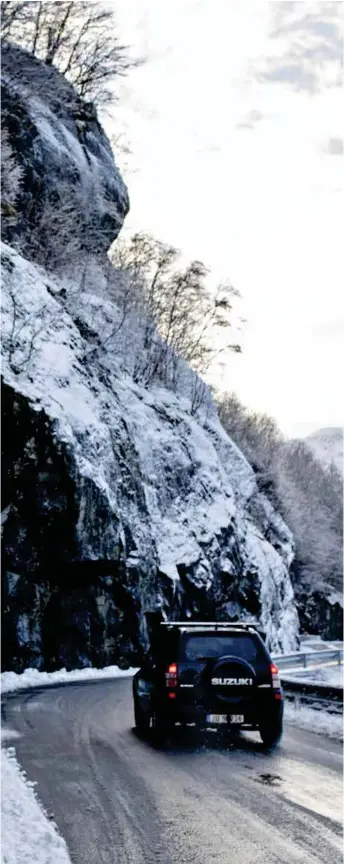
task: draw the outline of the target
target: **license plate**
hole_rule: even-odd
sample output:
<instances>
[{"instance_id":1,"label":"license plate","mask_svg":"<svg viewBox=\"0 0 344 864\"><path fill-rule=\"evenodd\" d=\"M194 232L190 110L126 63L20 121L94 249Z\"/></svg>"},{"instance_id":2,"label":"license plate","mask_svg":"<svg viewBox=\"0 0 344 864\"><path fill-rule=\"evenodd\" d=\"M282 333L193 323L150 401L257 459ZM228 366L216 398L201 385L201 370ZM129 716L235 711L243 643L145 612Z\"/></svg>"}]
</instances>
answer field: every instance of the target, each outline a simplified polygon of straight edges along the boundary
<instances>
[{"instance_id":1,"label":"license plate","mask_svg":"<svg viewBox=\"0 0 344 864\"><path fill-rule=\"evenodd\" d=\"M229 719L230 721L230 723L237 724L243 724L244 722L244 715L238 715L230 715Z\"/></svg>"},{"instance_id":2,"label":"license plate","mask_svg":"<svg viewBox=\"0 0 344 864\"><path fill-rule=\"evenodd\" d=\"M206 720L208 723L215 724L222 724L227 723L227 715L217 714L209 714L206 716Z\"/></svg>"}]
</instances>

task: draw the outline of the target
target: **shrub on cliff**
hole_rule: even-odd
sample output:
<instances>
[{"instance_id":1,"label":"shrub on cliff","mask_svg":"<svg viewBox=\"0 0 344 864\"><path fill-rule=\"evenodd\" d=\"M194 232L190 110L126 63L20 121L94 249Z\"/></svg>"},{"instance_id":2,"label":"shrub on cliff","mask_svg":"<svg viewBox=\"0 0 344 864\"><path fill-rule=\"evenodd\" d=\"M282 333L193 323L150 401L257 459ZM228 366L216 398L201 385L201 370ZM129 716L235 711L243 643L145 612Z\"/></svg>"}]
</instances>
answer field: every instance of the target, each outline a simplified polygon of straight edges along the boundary
<instances>
[{"instance_id":1,"label":"shrub on cliff","mask_svg":"<svg viewBox=\"0 0 344 864\"><path fill-rule=\"evenodd\" d=\"M16 202L20 193L23 176L23 170L16 158L10 143L8 134L6 128L2 127L1 130L1 205L2 217L14 223L17 215L16 206Z\"/></svg>"},{"instance_id":2,"label":"shrub on cliff","mask_svg":"<svg viewBox=\"0 0 344 864\"><path fill-rule=\"evenodd\" d=\"M213 288L206 282L209 272L202 262L195 260L182 268L178 266L179 252L175 247L161 243L149 235L142 233L133 236L128 242L118 241L111 255L113 266L131 288L132 294L140 304L144 327L144 346L151 346L154 350L150 358L149 379L158 378L166 384L174 385L181 370L180 359L184 361L200 374L205 374L218 356L230 351L241 352L240 345L232 338L233 302L240 294L227 282Z\"/></svg>"},{"instance_id":3,"label":"shrub on cliff","mask_svg":"<svg viewBox=\"0 0 344 864\"><path fill-rule=\"evenodd\" d=\"M282 515L293 534L296 546L296 552L292 570L296 591L325 590L329 587L342 591L343 569L343 484L341 476L335 466L327 469L315 458L305 442L296 440L285 440L273 420L265 415L251 412L243 407L235 396L227 394L223 398L218 397L218 405L221 422L228 433L254 467L259 487L270 499Z\"/></svg>"}]
</instances>

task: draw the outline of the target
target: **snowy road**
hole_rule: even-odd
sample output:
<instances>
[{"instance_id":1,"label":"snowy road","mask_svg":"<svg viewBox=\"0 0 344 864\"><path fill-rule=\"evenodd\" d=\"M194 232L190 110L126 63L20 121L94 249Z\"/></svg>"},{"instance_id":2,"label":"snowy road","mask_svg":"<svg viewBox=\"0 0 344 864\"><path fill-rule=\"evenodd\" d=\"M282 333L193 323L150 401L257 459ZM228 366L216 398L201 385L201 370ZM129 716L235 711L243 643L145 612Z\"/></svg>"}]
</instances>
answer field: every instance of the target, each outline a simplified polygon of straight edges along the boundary
<instances>
[{"instance_id":1,"label":"snowy road","mask_svg":"<svg viewBox=\"0 0 344 864\"><path fill-rule=\"evenodd\" d=\"M271 755L263 754L254 736L242 737L238 745L225 750L211 738L202 748L185 742L159 749L137 737L132 728L131 680L120 679L15 693L3 697L3 725L20 734L14 742L17 756L31 781L37 781L37 793L49 814L53 816L67 843L73 864L228 864L327 864L342 863L342 744L318 735L288 727L278 751Z\"/></svg>"}]
</instances>

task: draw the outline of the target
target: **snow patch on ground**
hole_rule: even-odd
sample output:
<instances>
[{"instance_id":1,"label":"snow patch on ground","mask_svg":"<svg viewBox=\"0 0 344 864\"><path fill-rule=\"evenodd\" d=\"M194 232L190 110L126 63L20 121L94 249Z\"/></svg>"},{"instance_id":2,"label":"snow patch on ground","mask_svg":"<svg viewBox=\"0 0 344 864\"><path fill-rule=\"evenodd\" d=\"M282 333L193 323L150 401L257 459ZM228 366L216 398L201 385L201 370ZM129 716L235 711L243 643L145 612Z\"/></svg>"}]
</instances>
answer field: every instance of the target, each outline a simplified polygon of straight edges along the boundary
<instances>
[{"instance_id":1,"label":"snow patch on ground","mask_svg":"<svg viewBox=\"0 0 344 864\"><path fill-rule=\"evenodd\" d=\"M130 668L127 670L120 669L116 666L109 666L99 669L90 667L82 669L67 671L63 669L53 672L38 671L37 669L29 668L22 673L8 672L1 673L1 694L29 688L60 684L58 683L70 683L98 679L113 678L132 677L138 669Z\"/></svg>"},{"instance_id":2,"label":"snow patch on ground","mask_svg":"<svg viewBox=\"0 0 344 864\"><path fill-rule=\"evenodd\" d=\"M34 784L28 781L16 759L15 752L13 747L1 751L1 788L2 792L1 813L1 864L59 864L71 864L65 841L58 833L56 826L47 816L36 797L34 790Z\"/></svg>"},{"instance_id":3,"label":"snow patch on ground","mask_svg":"<svg viewBox=\"0 0 344 864\"><path fill-rule=\"evenodd\" d=\"M325 711L318 710L304 706L299 706L286 702L284 708L284 717L288 724L304 729L328 736L328 737L343 741L343 715L331 714Z\"/></svg>"}]
</instances>

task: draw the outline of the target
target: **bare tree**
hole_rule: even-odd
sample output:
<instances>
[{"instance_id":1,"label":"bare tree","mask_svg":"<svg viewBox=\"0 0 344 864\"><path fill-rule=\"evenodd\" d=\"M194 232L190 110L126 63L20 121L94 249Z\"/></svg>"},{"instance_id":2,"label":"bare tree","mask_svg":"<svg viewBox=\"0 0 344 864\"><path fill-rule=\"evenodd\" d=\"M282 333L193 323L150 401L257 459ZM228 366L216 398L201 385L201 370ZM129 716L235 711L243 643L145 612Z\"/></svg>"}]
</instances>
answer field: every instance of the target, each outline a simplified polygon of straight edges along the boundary
<instances>
[{"instance_id":1,"label":"bare tree","mask_svg":"<svg viewBox=\"0 0 344 864\"><path fill-rule=\"evenodd\" d=\"M28 368L39 346L40 341L44 336L51 325L56 327L59 314L58 310L53 311L44 303L36 303L36 308L29 312L25 307L22 300L20 286L13 284L9 278L7 287L2 293L2 320L3 324L2 331L2 350L7 357L10 368L16 375L23 369ZM8 269L11 273L12 263L7 257L6 251L1 254L1 263L3 272Z\"/></svg>"},{"instance_id":2,"label":"bare tree","mask_svg":"<svg viewBox=\"0 0 344 864\"><path fill-rule=\"evenodd\" d=\"M83 271L92 258L103 257L105 247L108 241L108 228L101 225L101 215L93 205L94 197L81 184L73 186L61 177L53 189L46 189L42 183L40 195L31 198L26 205L24 230L17 229L11 241L23 255L51 272L64 273L74 278L79 290ZM11 155L7 156L7 146L2 151L2 160L5 159L6 171L2 174L4 187L11 191L3 195L2 208L7 214L8 207L4 208L4 202L8 202L10 194L14 195L13 186L20 191L21 185L22 170ZM8 210L15 215L15 204ZM109 210L112 202L107 202Z\"/></svg>"},{"instance_id":3,"label":"bare tree","mask_svg":"<svg viewBox=\"0 0 344 864\"><path fill-rule=\"evenodd\" d=\"M39 202L39 206L31 217L29 211L28 216L31 226L30 232L24 232L23 236L19 235L16 239L16 244L22 253L31 260L52 272L71 272L77 266L82 269L86 233L83 230L87 203L78 187L73 190L67 185L61 182L54 197L45 193ZM87 241L92 237L92 223L88 226ZM94 225L95 236L99 227Z\"/></svg>"},{"instance_id":4,"label":"bare tree","mask_svg":"<svg viewBox=\"0 0 344 864\"><path fill-rule=\"evenodd\" d=\"M294 535L296 552L292 570L296 592L318 590L331 586L337 590L342 586L343 560L343 481L335 467L328 470L318 462L304 441L286 441L280 432L274 420L266 415L251 412L243 406L234 394L226 394L224 398L217 398L220 418L225 429L242 451L255 470L258 486L282 515Z\"/></svg>"},{"instance_id":5,"label":"bare tree","mask_svg":"<svg viewBox=\"0 0 344 864\"><path fill-rule=\"evenodd\" d=\"M191 414L196 415L202 409L210 404L211 398L209 389L206 384L203 380L199 375L195 374L191 383Z\"/></svg>"},{"instance_id":6,"label":"bare tree","mask_svg":"<svg viewBox=\"0 0 344 864\"><path fill-rule=\"evenodd\" d=\"M13 0L2 0L0 5L1 17L1 34L2 38L10 38L11 31L15 24L19 25L19 21L22 27L25 22L29 4L26 2L13 2Z\"/></svg>"},{"instance_id":7,"label":"bare tree","mask_svg":"<svg viewBox=\"0 0 344 864\"><path fill-rule=\"evenodd\" d=\"M134 168L130 158L132 155L132 151L128 141L127 132L124 129L116 134L110 134L109 137L111 147L116 156L116 162L120 169L122 175L126 177L137 173L138 168Z\"/></svg>"},{"instance_id":8,"label":"bare tree","mask_svg":"<svg viewBox=\"0 0 344 864\"><path fill-rule=\"evenodd\" d=\"M115 346L118 354L120 341L125 344L128 340L132 348L133 336L133 331L138 324L142 327L142 313L140 297L127 274L110 266L104 269L104 287L105 297L112 305L112 311L111 320L102 325L102 338L92 347L86 347L84 355L85 359L94 359ZM122 356L123 362L127 353L122 346ZM83 294L83 285L81 285L77 297ZM72 296L72 307L75 307L75 297ZM77 304L76 311L80 311L81 304ZM106 317L103 309L102 316Z\"/></svg>"},{"instance_id":9,"label":"bare tree","mask_svg":"<svg viewBox=\"0 0 344 864\"><path fill-rule=\"evenodd\" d=\"M14 223L16 220L17 215L16 210L16 202L21 190L23 175L23 171L21 166L16 159L11 146L6 128L2 126L1 131L1 208L2 216L6 222Z\"/></svg>"},{"instance_id":10,"label":"bare tree","mask_svg":"<svg viewBox=\"0 0 344 864\"><path fill-rule=\"evenodd\" d=\"M95 2L32 2L1 2L1 30L2 40L16 42L49 65L55 65L75 87L81 97L102 104L114 99L110 84L115 76L124 74L133 65L137 65L138 61L129 61L127 54L127 49L120 44L115 34L115 23L114 10L107 4Z\"/></svg>"},{"instance_id":11,"label":"bare tree","mask_svg":"<svg viewBox=\"0 0 344 864\"><path fill-rule=\"evenodd\" d=\"M213 291L205 284L209 272L202 262L193 261L184 269L177 269L179 253L174 247L166 245L145 234L136 234L127 243L120 240L116 245L112 254L112 262L116 268L128 273L133 283L140 286L144 301L146 324L146 347L152 344L152 329L156 329L161 339L154 342L154 358L150 366L150 376L162 378L164 369L165 383L174 383L179 367L179 358L183 358L194 370L204 375L220 352L241 350L239 345L230 340L231 315L233 306L233 298L239 295L229 284L220 285Z\"/></svg>"}]
</instances>

